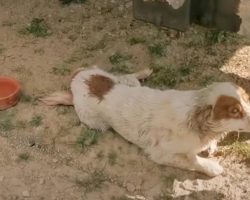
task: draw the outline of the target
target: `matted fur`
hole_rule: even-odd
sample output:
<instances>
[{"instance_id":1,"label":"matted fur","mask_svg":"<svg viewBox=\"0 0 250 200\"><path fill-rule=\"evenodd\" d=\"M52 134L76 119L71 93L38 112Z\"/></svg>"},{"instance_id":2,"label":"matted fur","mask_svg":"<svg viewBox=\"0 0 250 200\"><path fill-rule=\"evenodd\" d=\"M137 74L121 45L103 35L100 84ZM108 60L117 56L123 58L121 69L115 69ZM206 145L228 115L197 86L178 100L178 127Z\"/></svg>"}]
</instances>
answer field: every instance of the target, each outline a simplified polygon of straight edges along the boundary
<instances>
[{"instance_id":1,"label":"matted fur","mask_svg":"<svg viewBox=\"0 0 250 200\"><path fill-rule=\"evenodd\" d=\"M216 162L196 155L212 145L227 133L231 131L250 131L250 104L245 92L234 84L229 82L215 83L207 87L200 90L178 91L180 90L167 90L163 91L146 87L141 87L139 82L136 78L147 77L152 72L146 71L130 75L120 76L115 76L102 70L96 68L87 70L79 70L73 77L71 82L72 102L81 121L89 127L104 131L111 127L127 140L135 144L144 150L152 160L157 163L202 172L210 176L215 176L223 173L223 168ZM60 97L56 96L43 98L43 102L50 100L48 105L62 104L66 95ZM92 78L94 77L105 77L105 82ZM50 103L54 97L54 104Z\"/></svg>"}]
</instances>

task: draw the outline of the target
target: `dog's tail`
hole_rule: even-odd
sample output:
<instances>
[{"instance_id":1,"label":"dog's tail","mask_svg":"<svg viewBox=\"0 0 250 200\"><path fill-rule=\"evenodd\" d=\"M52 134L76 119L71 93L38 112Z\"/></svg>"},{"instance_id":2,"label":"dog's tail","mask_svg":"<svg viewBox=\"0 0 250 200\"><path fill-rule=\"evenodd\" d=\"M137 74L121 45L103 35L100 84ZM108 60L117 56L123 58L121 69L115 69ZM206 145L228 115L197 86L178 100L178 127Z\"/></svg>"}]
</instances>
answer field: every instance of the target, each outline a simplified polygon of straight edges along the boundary
<instances>
[{"instance_id":1,"label":"dog's tail","mask_svg":"<svg viewBox=\"0 0 250 200\"><path fill-rule=\"evenodd\" d=\"M39 99L42 102L46 105L50 106L61 105L69 105L69 106L73 105L73 96L71 92L63 91L58 91L60 92L55 92L50 95ZM84 70L84 68L77 68L71 75L70 80L72 81L73 78L80 72Z\"/></svg>"},{"instance_id":2,"label":"dog's tail","mask_svg":"<svg viewBox=\"0 0 250 200\"><path fill-rule=\"evenodd\" d=\"M52 93L51 95L50 95L46 97L40 98L40 101L49 106L62 105L73 105L73 96L71 92L61 91L59 92Z\"/></svg>"}]
</instances>

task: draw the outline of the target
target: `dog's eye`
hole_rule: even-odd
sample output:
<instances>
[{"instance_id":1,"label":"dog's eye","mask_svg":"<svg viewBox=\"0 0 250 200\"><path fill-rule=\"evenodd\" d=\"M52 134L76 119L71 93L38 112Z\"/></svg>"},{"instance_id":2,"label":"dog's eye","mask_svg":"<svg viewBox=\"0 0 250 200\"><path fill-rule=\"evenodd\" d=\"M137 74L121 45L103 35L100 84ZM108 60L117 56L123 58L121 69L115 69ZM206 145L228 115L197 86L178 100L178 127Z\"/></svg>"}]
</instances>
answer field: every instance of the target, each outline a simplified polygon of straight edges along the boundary
<instances>
[{"instance_id":1,"label":"dog's eye","mask_svg":"<svg viewBox=\"0 0 250 200\"><path fill-rule=\"evenodd\" d=\"M236 114L240 112L238 109L239 108L234 108L231 112L234 114Z\"/></svg>"},{"instance_id":2,"label":"dog's eye","mask_svg":"<svg viewBox=\"0 0 250 200\"><path fill-rule=\"evenodd\" d=\"M233 118L237 118L242 117L242 107L239 105L235 105L237 106L230 107L229 110L229 116Z\"/></svg>"}]
</instances>

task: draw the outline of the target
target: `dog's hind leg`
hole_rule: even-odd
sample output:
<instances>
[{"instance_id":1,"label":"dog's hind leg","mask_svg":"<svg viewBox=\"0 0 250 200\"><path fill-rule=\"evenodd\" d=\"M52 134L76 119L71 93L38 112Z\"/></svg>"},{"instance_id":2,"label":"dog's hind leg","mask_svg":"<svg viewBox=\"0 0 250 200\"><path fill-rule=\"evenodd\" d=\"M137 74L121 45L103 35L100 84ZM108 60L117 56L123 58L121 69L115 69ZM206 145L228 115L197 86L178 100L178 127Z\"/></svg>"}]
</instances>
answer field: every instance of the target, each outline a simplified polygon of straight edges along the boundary
<instances>
[{"instance_id":1,"label":"dog's hind leg","mask_svg":"<svg viewBox=\"0 0 250 200\"><path fill-rule=\"evenodd\" d=\"M133 74L136 78L136 79L141 80L148 78L151 74L152 74L153 70L149 68L146 68L146 69L139 71Z\"/></svg>"},{"instance_id":2,"label":"dog's hind leg","mask_svg":"<svg viewBox=\"0 0 250 200\"><path fill-rule=\"evenodd\" d=\"M150 76L152 72L152 70L148 68L143 70L142 70L132 74L123 75L117 76L118 82L118 83L130 86L139 86L141 85L139 80L143 80Z\"/></svg>"},{"instance_id":3,"label":"dog's hind leg","mask_svg":"<svg viewBox=\"0 0 250 200\"><path fill-rule=\"evenodd\" d=\"M60 105L73 105L73 96L71 92L56 92L46 97L40 98L39 100L45 104L49 106Z\"/></svg>"}]
</instances>

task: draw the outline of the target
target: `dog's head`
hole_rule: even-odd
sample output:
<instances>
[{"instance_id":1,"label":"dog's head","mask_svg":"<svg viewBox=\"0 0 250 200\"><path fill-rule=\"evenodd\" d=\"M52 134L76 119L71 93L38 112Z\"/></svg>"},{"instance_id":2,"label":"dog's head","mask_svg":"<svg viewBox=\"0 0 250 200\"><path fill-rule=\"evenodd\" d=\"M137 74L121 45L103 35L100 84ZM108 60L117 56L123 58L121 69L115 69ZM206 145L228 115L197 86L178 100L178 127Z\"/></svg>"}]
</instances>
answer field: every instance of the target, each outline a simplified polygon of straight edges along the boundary
<instances>
[{"instance_id":1,"label":"dog's head","mask_svg":"<svg viewBox=\"0 0 250 200\"><path fill-rule=\"evenodd\" d=\"M228 82L223 82L221 83L215 83L209 86L205 89L201 91L201 98L198 100L201 106L197 106L196 113L197 114L192 117L196 117L196 122L199 129L203 128L204 130L216 132L222 132L239 131L250 132L250 102L249 97L245 91L240 87L232 83Z\"/></svg>"}]
</instances>

